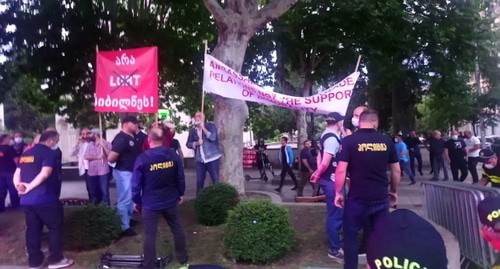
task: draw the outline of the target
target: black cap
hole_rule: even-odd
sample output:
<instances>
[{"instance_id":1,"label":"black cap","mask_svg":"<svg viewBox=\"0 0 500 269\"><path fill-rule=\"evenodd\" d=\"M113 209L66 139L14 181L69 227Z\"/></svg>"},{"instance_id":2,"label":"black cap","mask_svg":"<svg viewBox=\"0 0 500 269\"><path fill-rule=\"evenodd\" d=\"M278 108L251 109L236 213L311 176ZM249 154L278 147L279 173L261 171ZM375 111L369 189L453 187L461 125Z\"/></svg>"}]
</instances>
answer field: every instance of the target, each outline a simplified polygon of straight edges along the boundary
<instances>
[{"instance_id":1,"label":"black cap","mask_svg":"<svg viewBox=\"0 0 500 269\"><path fill-rule=\"evenodd\" d=\"M134 116L127 116L122 119L122 124L129 122L133 123L134 124L138 124L138 121L136 117Z\"/></svg>"},{"instance_id":2,"label":"black cap","mask_svg":"<svg viewBox=\"0 0 500 269\"><path fill-rule=\"evenodd\" d=\"M482 162L486 162L492 157L496 156L495 152L494 152L490 149L482 149L479 153L479 161Z\"/></svg>"},{"instance_id":3,"label":"black cap","mask_svg":"<svg viewBox=\"0 0 500 269\"><path fill-rule=\"evenodd\" d=\"M341 113L336 112L332 112L328 114L325 119L329 124L334 124L340 121L344 120L345 117L340 114Z\"/></svg>"},{"instance_id":4,"label":"black cap","mask_svg":"<svg viewBox=\"0 0 500 269\"><path fill-rule=\"evenodd\" d=\"M500 197L486 197L485 199L480 202L479 203L477 209L479 217L480 220L482 224L489 227L494 228L495 224L499 222L500 220Z\"/></svg>"},{"instance_id":5,"label":"black cap","mask_svg":"<svg viewBox=\"0 0 500 269\"><path fill-rule=\"evenodd\" d=\"M393 264L419 264L417 268L448 269L448 263L444 241L439 233L433 226L433 225L412 211L405 209L398 209L387 215L381 217L375 222L374 229L369 239L367 249L367 261L371 268L378 268L382 269L395 268Z\"/></svg>"}]
</instances>

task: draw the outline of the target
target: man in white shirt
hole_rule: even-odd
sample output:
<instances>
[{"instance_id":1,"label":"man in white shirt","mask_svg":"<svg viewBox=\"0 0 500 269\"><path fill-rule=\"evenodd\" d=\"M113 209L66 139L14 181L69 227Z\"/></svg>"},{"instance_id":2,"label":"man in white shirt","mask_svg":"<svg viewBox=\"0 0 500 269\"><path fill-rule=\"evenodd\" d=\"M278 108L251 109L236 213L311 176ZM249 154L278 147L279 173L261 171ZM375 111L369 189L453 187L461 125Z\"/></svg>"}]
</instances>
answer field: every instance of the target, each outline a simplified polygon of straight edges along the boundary
<instances>
[{"instance_id":1,"label":"man in white shirt","mask_svg":"<svg viewBox=\"0 0 500 269\"><path fill-rule=\"evenodd\" d=\"M481 149L481 143L479 139L477 137L473 136L471 131L465 131L464 136L465 134L465 138L464 140L466 144L466 148L468 160L468 168L470 172L472 177L473 183L478 183L478 179L479 179L477 171L477 166L479 155L479 153Z\"/></svg>"}]
</instances>

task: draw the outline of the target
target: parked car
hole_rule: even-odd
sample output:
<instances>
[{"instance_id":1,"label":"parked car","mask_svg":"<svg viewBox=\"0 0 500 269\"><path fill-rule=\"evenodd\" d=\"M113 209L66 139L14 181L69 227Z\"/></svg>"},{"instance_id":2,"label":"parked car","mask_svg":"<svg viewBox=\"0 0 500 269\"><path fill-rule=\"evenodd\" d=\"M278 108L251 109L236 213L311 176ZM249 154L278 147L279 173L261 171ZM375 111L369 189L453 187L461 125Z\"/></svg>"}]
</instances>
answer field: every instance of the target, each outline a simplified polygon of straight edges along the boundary
<instances>
[{"instance_id":1,"label":"parked car","mask_svg":"<svg viewBox=\"0 0 500 269\"><path fill-rule=\"evenodd\" d=\"M499 147L500 145L500 135L491 135L489 136L485 136L485 147L488 148L492 148L493 143L494 144L498 144Z\"/></svg>"}]
</instances>

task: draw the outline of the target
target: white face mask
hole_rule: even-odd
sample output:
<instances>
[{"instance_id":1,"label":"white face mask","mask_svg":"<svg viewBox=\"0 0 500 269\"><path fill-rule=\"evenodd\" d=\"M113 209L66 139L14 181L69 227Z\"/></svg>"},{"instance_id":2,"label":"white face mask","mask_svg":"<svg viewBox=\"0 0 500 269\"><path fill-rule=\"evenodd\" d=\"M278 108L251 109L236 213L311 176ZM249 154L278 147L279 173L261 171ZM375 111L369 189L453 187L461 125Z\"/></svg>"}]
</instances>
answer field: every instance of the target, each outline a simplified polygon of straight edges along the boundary
<instances>
[{"instance_id":1,"label":"white face mask","mask_svg":"<svg viewBox=\"0 0 500 269\"><path fill-rule=\"evenodd\" d=\"M454 140L458 140L458 135L453 135L450 137Z\"/></svg>"},{"instance_id":2,"label":"white face mask","mask_svg":"<svg viewBox=\"0 0 500 269\"><path fill-rule=\"evenodd\" d=\"M23 139L22 137L15 137L14 140L14 142L19 144L20 143L24 140Z\"/></svg>"},{"instance_id":3,"label":"white face mask","mask_svg":"<svg viewBox=\"0 0 500 269\"><path fill-rule=\"evenodd\" d=\"M58 145L58 144L55 145L50 148L53 150L57 150L59 146Z\"/></svg>"},{"instance_id":4,"label":"white face mask","mask_svg":"<svg viewBox=\"0 0 500 269\"><path fill-rule=\"evenodd\" d=\"M398 144L399 140L395 138L394 141L396 144L397 142Z\"/></svg>"},{"instance_id":5,"label":"white face mask","mask_svg":"<svg viewBox=\"0 0 500 269\"><path fill-rule=\"evenodd\" d=\"M484 167L488 169L490 169L494 168L494 165L492 164L484 164Z\"/></svg>"},{"instance_id":6,"label":"white face mask","mask_svg":"<svg viewBox=\"0 0 500 269\"><path fill-rule=\"evenodd\" d=\"M359 127L359 118L357 117L352 117L351 120L352 125L355 127Z\"/></svg>"}]
</instances>

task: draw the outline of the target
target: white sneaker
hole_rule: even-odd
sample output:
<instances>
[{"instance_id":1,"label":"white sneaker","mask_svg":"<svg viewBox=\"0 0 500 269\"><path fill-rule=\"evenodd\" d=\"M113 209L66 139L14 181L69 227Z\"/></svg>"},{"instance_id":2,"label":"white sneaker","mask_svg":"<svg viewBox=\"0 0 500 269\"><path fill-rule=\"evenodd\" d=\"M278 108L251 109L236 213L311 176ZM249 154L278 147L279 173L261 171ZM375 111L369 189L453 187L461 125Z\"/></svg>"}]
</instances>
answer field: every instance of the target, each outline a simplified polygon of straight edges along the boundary
<instances>
[{"instance_id":1,"label":"white sneaker","mask_svg":"<svg viewBox=\"0 0 500 269\"><path fill-rule=\"evenodd\" d=\"M58 262L53 264L49 264L48 268L51 269L55 269L64 268L72 265L73 263L74 265L74 260L65 258L62 259L62 260Z\"/></svg>"}]
</instances>

